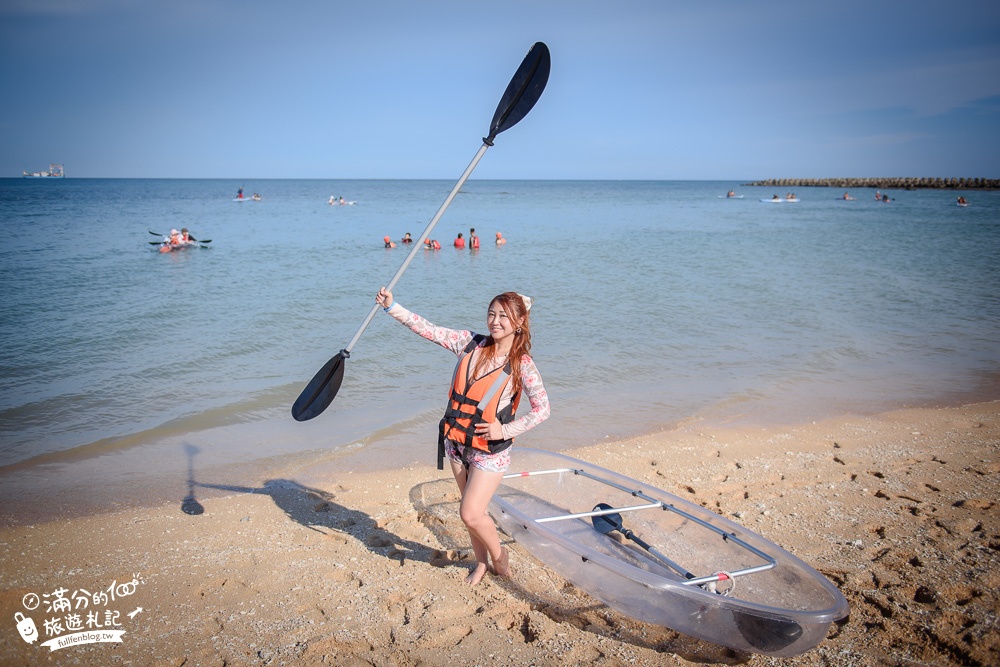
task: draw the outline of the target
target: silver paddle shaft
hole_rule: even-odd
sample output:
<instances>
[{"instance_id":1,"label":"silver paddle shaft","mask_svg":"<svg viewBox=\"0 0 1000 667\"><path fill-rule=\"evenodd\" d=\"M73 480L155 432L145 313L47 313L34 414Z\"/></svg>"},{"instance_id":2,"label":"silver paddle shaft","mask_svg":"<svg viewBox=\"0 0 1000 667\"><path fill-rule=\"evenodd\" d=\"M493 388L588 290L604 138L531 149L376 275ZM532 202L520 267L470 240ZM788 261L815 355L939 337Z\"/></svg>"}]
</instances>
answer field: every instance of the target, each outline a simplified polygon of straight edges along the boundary
<instances>
[{"instance_id":1,"label":"silver paddle shaft","mask_svg":"<svg viewBox=\"0 0 1000 667\"><path fill-rule=\"evenodd\" d=\"M413 243L413 247L399 268L386 286L386 291L391 291L407 268L418 251L423 245L432 230L469 177L486 151L489 146L484 142L454 187L418 239ZM362 324L344 350L348 355L376 314L380 306L376 302Z\"/></svg>"}]
</instances>

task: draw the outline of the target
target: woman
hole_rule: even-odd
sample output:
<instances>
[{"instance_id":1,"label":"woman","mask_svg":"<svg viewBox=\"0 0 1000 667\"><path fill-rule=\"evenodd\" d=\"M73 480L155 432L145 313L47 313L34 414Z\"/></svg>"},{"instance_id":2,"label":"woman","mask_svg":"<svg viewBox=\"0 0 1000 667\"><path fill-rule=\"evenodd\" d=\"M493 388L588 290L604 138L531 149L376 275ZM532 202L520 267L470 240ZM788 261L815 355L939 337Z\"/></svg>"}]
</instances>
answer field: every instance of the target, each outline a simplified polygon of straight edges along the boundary
<instances>
[{"instance_id":1,"label":"woman","mask_svg":"<svg viewBox=\"0 0 1000 667\"><path fill-rule=\"evenodd\" d=\"M477 563L465 582L476 585L490 569L499 577L510 577L509 553L501 544L495 525L487 513L487 507L510 464L510 447L514 438L545 420L550 414L548 399L540 376L530 355L529 298L513 292L501 293L491 301L487 314L488 336L436 326L394 302L392 293L382 288L375 298L384 311L419 335L450 350L459 356L447 410L442 420L439 444L439 470L444 454L448 458L461 494L460 515L469 533ZM516 419L514 414L522 391L527 395L532 410Z\"/></svg>"}]
</instances>

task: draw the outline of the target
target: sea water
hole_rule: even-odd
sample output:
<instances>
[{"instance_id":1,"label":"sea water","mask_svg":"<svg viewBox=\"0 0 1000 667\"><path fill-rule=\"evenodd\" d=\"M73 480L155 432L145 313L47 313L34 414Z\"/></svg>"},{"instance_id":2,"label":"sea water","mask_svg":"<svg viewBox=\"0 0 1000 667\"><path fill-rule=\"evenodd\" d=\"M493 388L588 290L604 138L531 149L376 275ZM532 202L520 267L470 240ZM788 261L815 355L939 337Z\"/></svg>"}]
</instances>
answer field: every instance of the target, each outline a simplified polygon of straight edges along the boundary
<instances>
[{"instance_id":1,"label":"sea water","mask_svg":"<svg viewBox=\"0 0 1000 667\"><path fill-rule=\"evenodd\" d=\"M532 296L533 353L551 399L552 418L520 440L527 445L557 450L664 428L692 420L797 422L845 412L870 413L899 406L995 397L1000 350L1000 192L965 192L969 207L957 207L955 191L891 191L889 203L875 202L874 191L855 191L851 202L830 188L797 188L799 203L761 203L775 192L731 182L535 181L471 180L430 235L443 245L440 251L420 250L394 290L398 302L438 324L483 331L490 297L510 289ZM346 451L383 467L431 460L454 358L379 312L350 354L340 391L330 409L310 423L292 421L289 408L312 374L349 341L410 249L398 242L406 231L417 239L455 183L451 181L0 179L0 288L0 465L23 477L30 468L90 464L109 480L146 478L170 462L243 465L294 461L321 467ZM151 242L183 226L208 244L162 255ZM478 251L454 249L451 241L474 226L483 243ZM233 201L238 187L262 200ZM355 205L330 206L329 197L342 196ZM382 247L385 234L398 243L392 250ZM498 230L509 243L494 245ZM724 198L730 188L744 198Z\"/></svg>"}]
</instances>

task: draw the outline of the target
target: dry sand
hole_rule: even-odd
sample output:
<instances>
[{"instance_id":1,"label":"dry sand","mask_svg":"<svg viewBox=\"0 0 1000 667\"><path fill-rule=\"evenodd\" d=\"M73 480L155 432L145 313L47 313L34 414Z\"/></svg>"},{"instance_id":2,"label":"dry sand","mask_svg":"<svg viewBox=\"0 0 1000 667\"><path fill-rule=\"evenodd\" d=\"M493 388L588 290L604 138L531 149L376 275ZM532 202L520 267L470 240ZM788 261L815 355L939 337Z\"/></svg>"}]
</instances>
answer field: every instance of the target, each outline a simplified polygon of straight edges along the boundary
<instances>
[{"instance_id":1,"label":"dry sand","mask_svg":"<svg viewBox=\"0 0 1000 667\"><path fill-rule=\"evenodd\" d=\"M793 665L1000 665L1000 512L1000 401L957 408L901 410L873 417L844 417L795 427L723 429L690 424L668 432L576 450L572 454L694 500L764 535L810 563L838 586L850 602L851 614L818 648L789 661L738 653L624 617L587 596L512 544L513 582L488 577L475 589L462 583L471 561L467 538L458 517L455 483L430 465L381 473L351 474L308 489L294 480L248 480L246 489L223 496L195 487L195 497L161 506L3 529L0 533L0 616L3 621L2 665L592 665L786 664ZM89 610L95 624L116 613L122 642L67 646L53 652L39 644L49 639L44 620L78 613L83 623ZM13 615L18 611L33 619L42 637L33 644L20 640ZM73 610L57 612L60 597L72 601Z\"/></svg>"}]
</instances>

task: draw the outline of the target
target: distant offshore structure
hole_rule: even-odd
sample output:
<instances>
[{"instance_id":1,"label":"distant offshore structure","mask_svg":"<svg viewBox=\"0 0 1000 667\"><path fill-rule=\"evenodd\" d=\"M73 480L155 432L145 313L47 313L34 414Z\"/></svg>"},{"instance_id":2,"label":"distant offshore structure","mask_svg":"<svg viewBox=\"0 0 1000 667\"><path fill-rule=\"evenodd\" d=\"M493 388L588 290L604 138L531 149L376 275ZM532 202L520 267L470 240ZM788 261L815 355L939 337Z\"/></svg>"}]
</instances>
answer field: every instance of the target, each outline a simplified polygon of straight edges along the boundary
<instances>
[{"instance_id":1,"label":"distant offshore structure","mask_svg":"<svg viewBox=\"0 0 1000 667\"><path fill-rule=\"evenodd\" d=\"M844 178L800 179L790 178L761 180L743 184L745 186L794 187L822 187L847 188L894 189L914 190L919 189L989 190L1000 189L1000 179L972 178Z\"/></svg>"},{"instance_id":2,"label":"distant offshore structure","mask_svg":"<svg viewBox=\"0 0 1000 667\"><path fill-rule=\"evenodd\" d=\"M58 164L52 163L47 171L33 172L23 171L23 178L64 178L65 174L64 169L62 164Z\"/></svg>"}]
</instances>

